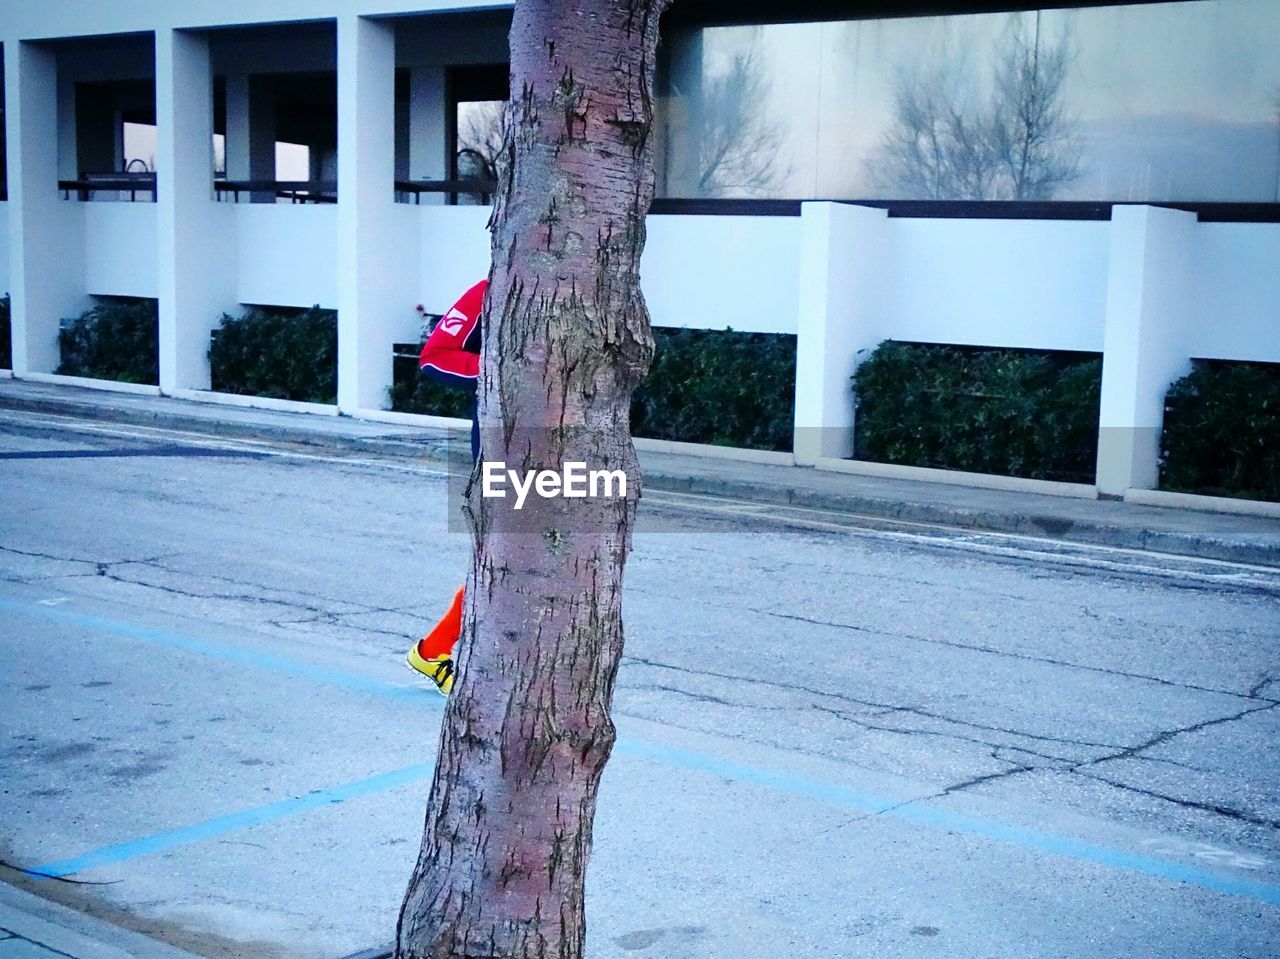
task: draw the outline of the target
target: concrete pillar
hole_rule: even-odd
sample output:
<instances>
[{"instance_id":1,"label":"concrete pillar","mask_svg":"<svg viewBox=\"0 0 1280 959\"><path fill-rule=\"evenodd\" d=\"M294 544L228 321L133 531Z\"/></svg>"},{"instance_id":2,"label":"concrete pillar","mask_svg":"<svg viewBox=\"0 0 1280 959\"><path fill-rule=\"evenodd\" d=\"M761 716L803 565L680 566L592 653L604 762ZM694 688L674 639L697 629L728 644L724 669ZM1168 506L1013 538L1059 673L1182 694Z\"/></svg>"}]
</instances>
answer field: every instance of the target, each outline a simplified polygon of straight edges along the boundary
<instances>
[{"instance_id":1,"label":"concrete pillar","mask_svg":"<svg viewBox=\"0 0 1280 959\"><path fill-rule=\"evenodd\" d=\"M213 95L208 43L204 35L178 30L163 30L156 33L157 205L160 388L165 393L183 389L207 389L210 384L208 352L210 330L216 326L222 313L235 309L235 213L233 204L217 204L213 197Z\"/></svg>"},{"instance_id":2,"label":"concrete pillar","mask_svg":"<svg viewBox=\"0 0 1280 959\"><path fill-rule=\"evenodd\" d=\"M854 408L850 379L860 358L858 354L877 345L883 317L883 286L887 263L887 211L838 203L814 202L803 204L799 287L794 451L797 463L812 466L820 458L848 458L854 454Z\"/></svg>"},{"instance_id":3,"label":"concrete pillar","mask_svg":"<svg viewBox=\"0 0 1280 959\"><path fill-rule=\"evenodd\" d=\"M1196 214L1142 205L1119 205L1113 208L1105 328L1097 470L1097 483L1100 493L1119 496L1129 489L1153 489L1157 485L1159 448L1165 396L1170 383L1190 371L1187 334L1192 312L1193 246Z\"/></svg>"},{"instance_id":4,"label":"concrete pillar","mask_svg":"<svg viewBox=\"0 0 1280 959\"><path fill-rule=\"evenodd\" d=\"M69 78L61 76L58 81L58 105L57 109L58 137L58 169L59 179L70 180L79 178L77 115L77 100L75 83Z\"/></svg>"},{"instance_id":5,"label":"concrete pillar","mask_svg":"<svg viewBox=\"0 0 1280 959\"><path fill-rule=\"evenodd\" d=\"M448 108L444 67L413 69L410 74L409 127L409 178L415 180L442 180L448 178L449 172L446 117ZM420 198L421 204L445 204L447 197L443 194L423 194Z\"/></svg>"},{"instance_id":6,"label":"concrete pillar","mask_svg":"<svg viewBox=\"0 0 1280 959\"><path fill-rule=\"evenodd\" d=\"M227 179L231 181L260 180L275 180L276 104L274 85L269 78L239 74L226 76L226 155ZM250 194L250 202L275 202L275 191L260 191Z\"/></svg>"},{"instance_id":7,"label":"concrete pillar","mask_svg":"<svg viewBox=\"0 0 1280 959\"><path fill-rule=\"evenodd\" d=\"M76 316L89 307L90 301L84 292L84 208L76 200L62 201L57 188L59 152L59 97L56 56L51 49L34 43L20 42L8 45L5 52L6 128L8 159L10 281L13 365L15 375L54 371L59 363L58 331L60 318Z\"/></svg>"},{"instance_id":8,"label":"concrete pillar","mask_svg":"<svg viewBox=\"0 0 1280 959\"><path fill-rule=\"evenodd\" d=\"M338 401L341 412L386 408L392 376L392 346L411 317L417 289L415 264L418 249L415 210L394 203L395 105L395 30L391 24L354 15L338 18L338 309L339 343Z\"/></svg>"}]
</instances>

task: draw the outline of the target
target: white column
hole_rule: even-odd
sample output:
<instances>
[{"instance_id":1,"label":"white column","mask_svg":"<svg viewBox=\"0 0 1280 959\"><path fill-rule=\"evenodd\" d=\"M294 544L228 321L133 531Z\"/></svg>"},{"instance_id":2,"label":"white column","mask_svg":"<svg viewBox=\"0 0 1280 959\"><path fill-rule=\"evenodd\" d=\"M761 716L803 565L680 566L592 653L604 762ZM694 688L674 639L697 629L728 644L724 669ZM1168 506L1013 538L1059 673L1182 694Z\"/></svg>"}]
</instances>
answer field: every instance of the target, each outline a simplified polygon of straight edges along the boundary
<instances>
[{"instance_id":1,"label":"white column","mask_svg":"<svg viewBox=\"0 0 1280 959\"><path fill-rule=\"evenodd\" d=\"M226 76L226 155L227 177L228 181L275 180L276 105L274 88L268 78L254 78L244 73ZM243 198L253 202L275 202L275 191L260 191Z\"/></svg>"},{"instance_id":2,"label":"white column","mask_svg":"<svg viewBox=\"0 0 1280 959\"><path fill-rule=\"evenodd\" d=\"M799 293L794 449L797 464L812 465L820 458L847 458L853 454L854 413L851 377L860 359L859 353L878 344L886 264L887 212L881 209L826 202L803 203Z\"/></svg>"},{"instance_id":3,"label":"white column","mask_svg":"<svg viewBox=\"0 0 1280 959\"><path fill-rule=\"evenodd\" d=\"M182 389L207 389L210 383L208 357L209 335L223 312L235 310L235 256L234 205L214 203L213 194L213 124L212 79L207 38L182 30L161 30L156 33L157 207L160 387L166 393Z\"/></svg>"},{"instance_id":4,"label":"white column","mask_svg":"<svg viewBox=\"0 0 1280 959\"><path fill-rule=\"evenodd\" d=\"M397 336L414 323L413 310L417 288L415 263L418 247L413 210L394 203L395 103L394 93L395 33L391 24L352 15L338 19L338 316L339 340L338 401L341 412L386 408L392 376L392 348Z\"/></svg>"},{"instance_id":5,"label":"white column","mask_svg":"<svg viewBox=\"0 0 1280 959\"><path fill-rule=\"evenodd\" d=\"M1165 396L1170 383L1190 370L1187 334L1193 308L1193 247L1196 218L1194 213L1140 205L1123 205L1113 208L1105 329L1097 471L1097 485L1102 494L1121 495L1128 489L1152 489L1157 485L1159 448Z\"/></svg>"},{"instance_id":6,"label":"white column","mask_svg":"<svg viewBox=\"0 0 1280 959\"><path fill-rule=\"evenodd\" d=\"M250 107L249 76L244 74L228 74L225 78L225 156L226 177L230 181L243 181L251 178L250 122Z\"/></svg>"},{"instance_id":7,"label":"white column","mask_svg":"<svg viewBox=\"0 0 1280 959\"><path fill-rule=\"evenodd\" d=\"M78 201L62 201L58 192L59 126L57 64L53 51L36 43L19 42L6 45L5 53L8 160L10 278L13 368L16 375L54 371L59 362L58 331L60 318L76 316L91 304L84 292L84 216Z\"/></svg>"}]
</instances>

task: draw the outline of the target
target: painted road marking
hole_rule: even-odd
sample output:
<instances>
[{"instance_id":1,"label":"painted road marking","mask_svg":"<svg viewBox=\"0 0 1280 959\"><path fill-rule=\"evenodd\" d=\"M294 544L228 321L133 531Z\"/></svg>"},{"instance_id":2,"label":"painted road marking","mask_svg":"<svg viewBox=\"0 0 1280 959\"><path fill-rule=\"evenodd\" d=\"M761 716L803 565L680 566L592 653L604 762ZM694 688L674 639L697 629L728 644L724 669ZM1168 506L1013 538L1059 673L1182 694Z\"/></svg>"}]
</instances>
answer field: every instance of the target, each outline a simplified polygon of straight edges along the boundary
<instances>
[{"instance_id":1,"label":"painted road marking","mask_svg":"<svg viewBox=\"0 0 1280 959\"><path fill-rule=\"evenodd\" d=\"M968 816L924 803L914 803L771 769L737 763L716 756L622 735L615 748L625 756L766 788L844 808L887 816L917 825L975 836L1041 853L1046 853L1280 905L1280 886L1222 874L1202 868L992 820ZM336 786L300 797L222 816L186 827L166 831L39 866L31 871L50 877L66 875L250 827L276 819L402 785L431 775L430 764L418 764L352 783ZM311 666L278 656L0 597L0 610L144 641L359 692L439 707L438 701L422 692L338 670Z\"/></svg>"},{"instance_id":2,"label":"painted road marking","mask_svg":"<svg viewBox=\"0 0 1280 959\"><path fill-rule=\"evenodd\" d=\"M217 817L189 826L163 831L132 841L100 848L76 857L43 864L29 871L45 878L57 878L126 861L138 857L249 828L289 816L383 791L430 777L434 770L434 763L421 763L353 782L311 792L301 796Z\"/></svg>"},{"instance_id":3,"label":"painted road marking","mask_svg":"<svg viewBox=\"0 0 1280 959\"><path fill-rule=\"evenodd\" d=\"M0 596L0 609L41 618L98 632L111 634L299 678L356 692L427 705L438 710L442 708L442 703L423 696L421 687L404 686L306 662L237 646L211 642L184 635L142 627L58 608L31 605Z\"/></svg>"}]
</instances>

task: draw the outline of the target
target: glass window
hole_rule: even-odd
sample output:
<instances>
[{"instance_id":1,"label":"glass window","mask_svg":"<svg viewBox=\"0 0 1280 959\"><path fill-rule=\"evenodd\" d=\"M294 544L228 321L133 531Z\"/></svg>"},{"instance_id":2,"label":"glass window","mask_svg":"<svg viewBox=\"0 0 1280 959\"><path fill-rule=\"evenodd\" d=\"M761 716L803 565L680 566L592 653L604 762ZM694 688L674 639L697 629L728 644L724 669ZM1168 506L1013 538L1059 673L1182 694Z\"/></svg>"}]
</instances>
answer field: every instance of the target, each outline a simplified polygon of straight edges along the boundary
<instances>
[{"instance_id":1,"label":"glass window","mask_svg":"<svg viewBox=\"0 0 1280 959\"><path fill-rule=\"evenodd\" d=\"M884 20L683 28L665 37L660 87L659 194L676 197L1221 201L1280 201L1280 43L1280 5L1270 0L1219 0Z\"/></svg>"},{"instance_id":2,"label":"glass window","mask_svg":"<svg viewBox=\"0 0 1280 959\"><path fill-rule=\"evenodd\" d=\"M123 147L124 157L123 168L124 172L151 172L155 170L155 158L157 133L155 124L127 122L123 122Z\"/></svg>"},{"instance_id":3,"label":"glass window","mask_svg":"<svg viewBox=\"0 0 1280 959\"><path fill-rule=\"evenodd\" d=\"M456 175L461 178L493 179L496 175L496 162L502 146L502 118L506 100L481 100L477 101L457 101L455 118L457 134Z\"/></svg>"}]
</instances>

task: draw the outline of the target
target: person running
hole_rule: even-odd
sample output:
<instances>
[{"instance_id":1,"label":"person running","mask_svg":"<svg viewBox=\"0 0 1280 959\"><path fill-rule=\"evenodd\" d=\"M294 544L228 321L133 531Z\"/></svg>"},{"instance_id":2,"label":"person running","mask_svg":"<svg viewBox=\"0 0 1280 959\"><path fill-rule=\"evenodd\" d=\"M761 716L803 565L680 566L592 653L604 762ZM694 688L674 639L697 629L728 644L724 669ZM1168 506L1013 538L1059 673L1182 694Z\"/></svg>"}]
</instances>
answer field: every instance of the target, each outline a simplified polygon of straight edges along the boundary
<instances>
[{"instance_id":1,"label":"person running","mask_svg":"<svg viewBox=\"0 0 1280 959\"><path fill-rule=\"evenodd\" d=\"M425 377L446 386L468 390L472 393L471 449L473 461L479 458L479 428L475 404L479 370L481 334L480 317L487 285L487 278L475 284L442 316L426 340L420 355L420 370ZM461 633L465 585L457 590L447 611L434 628L409 649L406 660L411 667L431 679L442 694L448 696L452 689L455 671L455 648Z\"/></svg>"}]
</instances>

